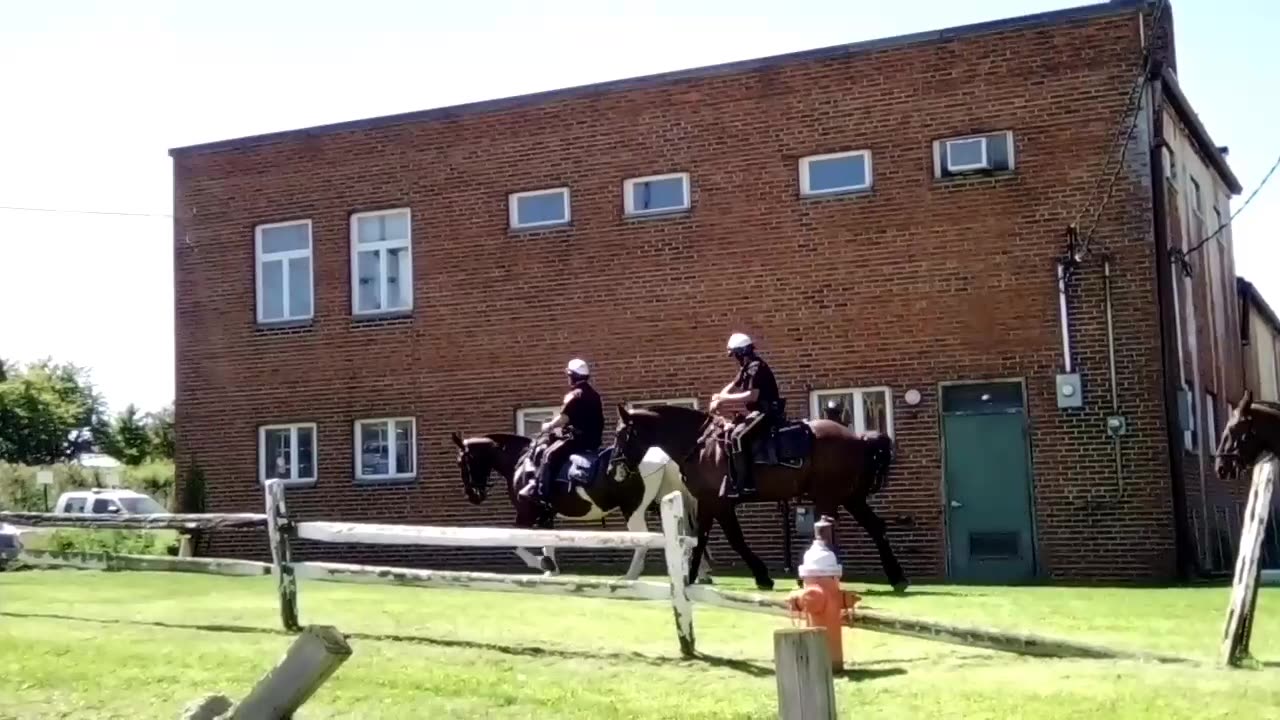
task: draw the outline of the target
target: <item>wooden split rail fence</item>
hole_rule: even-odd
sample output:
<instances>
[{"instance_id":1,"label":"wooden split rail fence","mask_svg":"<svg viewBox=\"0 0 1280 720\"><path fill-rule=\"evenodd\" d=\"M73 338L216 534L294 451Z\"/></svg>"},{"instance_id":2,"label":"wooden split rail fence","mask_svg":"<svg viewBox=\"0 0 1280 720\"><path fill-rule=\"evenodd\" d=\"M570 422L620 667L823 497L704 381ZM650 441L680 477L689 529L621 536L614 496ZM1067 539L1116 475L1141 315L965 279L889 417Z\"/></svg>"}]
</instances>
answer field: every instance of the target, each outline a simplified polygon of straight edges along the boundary
<instances>
[{"instance_id":1,"label":"wooden split rail fence","mask_svg":"<svg viewBox=\"0 0 1280 720\"><path fill-rule=\"evenodd\" d=\"M695 655L694 603L783 617L794 616L785 598L723 590L686 583L693 538L689 537L681 493L672 492L661 500L662 533L421 526L295 520L288 514L283 485L274 480L265 485L265 514L144 515L108 516L0 512L0 521L20 526L161 529L265 528L269 536L272 555L271 563L226 559L23 551L18 559L32 566L116 570L167 571L237 576L274 575L277 584L282 625L292 633L300 630L297 579L347 583L378 584L668 602L672 605L680 651L686 656ZM663 549L669 581L659 582L429 570L328 562L293 560L289 542L295 538L322 542L481 547L558 547L618 549ZM920 619L900 617L872 609L859 609L847 624L858 629L1041 657L1123 658L1177 661L1181 659L1111 649L1063 639L946 624Z\"/></svg>"}]
</instances>

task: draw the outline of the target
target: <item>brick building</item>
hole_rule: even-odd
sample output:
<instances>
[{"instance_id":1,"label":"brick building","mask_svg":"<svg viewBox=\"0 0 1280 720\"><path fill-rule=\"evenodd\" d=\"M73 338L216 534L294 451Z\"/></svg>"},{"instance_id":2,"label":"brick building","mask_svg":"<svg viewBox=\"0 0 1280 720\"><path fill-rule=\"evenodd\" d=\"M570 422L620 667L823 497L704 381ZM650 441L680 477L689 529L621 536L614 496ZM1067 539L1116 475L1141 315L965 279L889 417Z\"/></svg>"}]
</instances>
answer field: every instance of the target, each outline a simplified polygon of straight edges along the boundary
<instances>
[{"instance_id":1,"label":"brick building","mask_svg":"<svg viewBox=\"0 0 1280 720\"><path fill-rule=\"evenodd\" d=\"M525 96L174 149L178 464L181 478L201 471L213 511L254 510L263 474L291 477L290 510L306 518L450 524L508 524L513 513L500 497L476 508L465 501L448 434L508 431L540 421L564 392L561 368L570 356L589 359L606 403L707 399L735 370L722 349L731 330L751 333L779 376L792 416L812 415L830 398L845 403L857 428L891 431L899 451L887 488L874 504L894 523L890 538L912 577L994 581L1038 578L1163 579L1207 557L1209 498L1230 491L1201 468L1195 411L1220 419L1240 382L1228 331L1235 319L1230 234L1191 256L1194 277L1185 279L1168 256L1224 213L1239 185L1177 86L1171 11L1127 1ZM302 552L436 566L511 567L509 552L326 546ZM754 548L776 568L782 548L776 507L740 510ZM865 534L843 515L845 567L873 578L881 573ZM1114 144L1150 38L1153 61L1124 159ZM206 550L221 555L266 552L262 538L224 532ZM1082 228L1060 286L1070 223ZM1118 440L1108 434L1108 418L1124 418ZM737 559L716 545L718 564Z\"/></svg>"}]
</instances>

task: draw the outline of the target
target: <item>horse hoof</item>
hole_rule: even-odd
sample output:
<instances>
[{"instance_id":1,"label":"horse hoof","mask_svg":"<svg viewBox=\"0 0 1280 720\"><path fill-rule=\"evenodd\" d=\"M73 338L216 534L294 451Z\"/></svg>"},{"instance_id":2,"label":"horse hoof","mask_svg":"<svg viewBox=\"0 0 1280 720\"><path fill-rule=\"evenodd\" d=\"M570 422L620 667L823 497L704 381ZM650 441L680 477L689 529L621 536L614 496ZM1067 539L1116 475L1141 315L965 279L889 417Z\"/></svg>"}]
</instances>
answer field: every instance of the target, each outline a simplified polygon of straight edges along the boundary
<instances>
[{"instance_id":1,"label":"horse hoof","mask_svg":"<svg viewBox=\"0 0 1280 720\"><path fill-rule=\"evenodd\" d=\"M903 580L893 585L892 587L895 593L900 594L905 593L909 586L909 582Z\"/></svg>"},{"instance_id":2,"label":"horse hoof","mask_svg":"<svg viewBox=\"0 0 1280 720\"><path fill-rule=\"evenodd\" d=\"M540 559L539 566L548 575L556 573L558 569L554 561L544 556Z\"/></svg>"},{"instance_id":3,"label":"horse hoof","mask_svg":"<svg viewBox=\"0 0 1280 720\"><path fill-rule=\"evenodd\" d=\"M766 578L764 581L757 580L756 585L758 590L765 591L770 591L774 589L774 582L770 579Z\"/></svg>"},{"instance_id":4,"label":"horse hoof","mask_svg":"<svg viewBox=\"0 0 1280 720\"><path fill-rule=\"evenodd\" d=\"M712 585L715 583L711 577L703 577L699 578L695 581L695 584L706 585Z\"/></svg>"}]
</instances>

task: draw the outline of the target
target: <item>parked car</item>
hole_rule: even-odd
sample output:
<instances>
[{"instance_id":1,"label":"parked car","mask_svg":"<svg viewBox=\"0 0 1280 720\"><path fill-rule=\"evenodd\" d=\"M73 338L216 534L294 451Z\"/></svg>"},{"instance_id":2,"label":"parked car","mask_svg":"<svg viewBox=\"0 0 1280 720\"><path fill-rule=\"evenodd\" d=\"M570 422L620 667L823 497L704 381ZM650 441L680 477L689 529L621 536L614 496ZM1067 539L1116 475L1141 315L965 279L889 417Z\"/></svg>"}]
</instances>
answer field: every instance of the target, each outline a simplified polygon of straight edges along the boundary
<instances>
[{"instance_id":1,"label":"parked car","mask_svg":"<svg viewBox=\"0 0 1280 720\"><path fill-rule=\"evenodd\" d=\"M4 568L16 559L23 548L18 528L6 523L0 523L0 570Z\"/></svg>"},{"instance_id":2,"label":"parked car","mask_svg":"<svg viewBox=\"0 0 1280 720\"><path fill-rule=\"evenodd\" d=\"M114 489L94 488L87 490L63 492L59 497L54 509L54 513L133 514L145 514L168 513L167 509L152 498L144 494L129 489Z\"/></svg>"}]
</instances>

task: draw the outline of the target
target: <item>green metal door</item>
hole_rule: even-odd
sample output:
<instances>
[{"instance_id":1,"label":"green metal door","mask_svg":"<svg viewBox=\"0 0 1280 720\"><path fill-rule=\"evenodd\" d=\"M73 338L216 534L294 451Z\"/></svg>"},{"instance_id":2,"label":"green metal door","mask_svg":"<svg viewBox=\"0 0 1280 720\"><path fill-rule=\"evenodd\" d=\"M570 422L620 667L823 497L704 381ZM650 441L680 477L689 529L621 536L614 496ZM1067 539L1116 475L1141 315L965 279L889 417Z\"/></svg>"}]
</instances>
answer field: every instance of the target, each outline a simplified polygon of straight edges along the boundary
<instances>
[{"instance_id":1,"label":"green metal door","mask_svg":"<svg viewBox=\"0 0 1280 720\"><path fill-rule=\"evenodd\" d=\"M953 581L975 583L1014 583L1035 577L1035 561L1030 462L1021 382L947 386L942 391L945 495L949 546L949 574Z\"/></svg>"}]
</instances>

